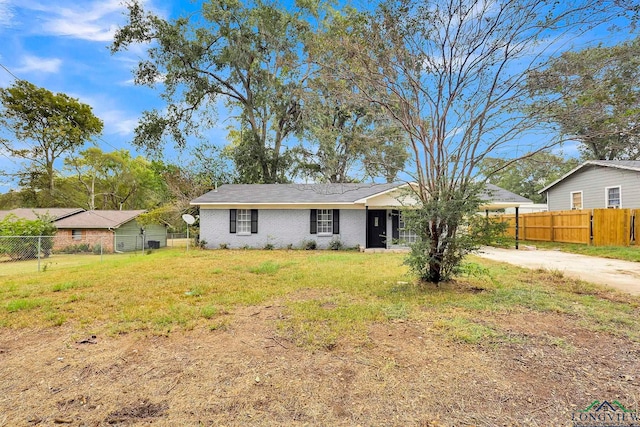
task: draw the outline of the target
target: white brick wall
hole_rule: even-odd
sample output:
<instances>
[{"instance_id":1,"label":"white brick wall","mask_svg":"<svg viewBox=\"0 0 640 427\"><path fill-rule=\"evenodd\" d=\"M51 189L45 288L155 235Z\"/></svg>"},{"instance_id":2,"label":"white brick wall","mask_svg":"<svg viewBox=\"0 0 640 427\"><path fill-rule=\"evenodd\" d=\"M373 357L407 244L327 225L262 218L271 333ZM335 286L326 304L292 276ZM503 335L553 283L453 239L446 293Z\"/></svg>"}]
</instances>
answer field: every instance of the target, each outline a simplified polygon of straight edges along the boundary
<instances>
[{"instance_id":1,"label":"white brick wall","mask_svg":"<svg viewBox=\"0 0 640 427\"><path fill-rule=\"evenodd\" d=\"M310 233L310 209L258 209L258 234L244 235L233 234L229 232L229 209L200 209L200 239L205 240L208 248L218 249L221 244L226 244L231 248L241 248L247 246L254 248L261 248L269 243L278 248L285 248L290 244L299 249L305 240L315 240L320 248L326 248L333 237L339 238L345 247L365 246L365 210L340 209L340 234L324 236Z\"/></svg>"}]
</instances>

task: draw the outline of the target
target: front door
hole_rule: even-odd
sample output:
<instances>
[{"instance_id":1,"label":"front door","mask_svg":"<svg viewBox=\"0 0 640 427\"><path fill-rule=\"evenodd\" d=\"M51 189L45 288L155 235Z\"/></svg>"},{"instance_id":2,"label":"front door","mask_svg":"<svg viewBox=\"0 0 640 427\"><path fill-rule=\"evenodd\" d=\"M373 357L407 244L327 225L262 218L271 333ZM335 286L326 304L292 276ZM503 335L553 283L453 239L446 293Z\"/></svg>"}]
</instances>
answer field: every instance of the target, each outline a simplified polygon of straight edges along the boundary
<instances>
[{"instance_id":1,"label":"front door","mask_svg":"<svg viewBox=\"0 0 640 427\"><path fill-rule=\"evenodd\" d=\"M386 210L368 210L367 221L367 248L386 248Z\"/></svg>"}]
</instances>

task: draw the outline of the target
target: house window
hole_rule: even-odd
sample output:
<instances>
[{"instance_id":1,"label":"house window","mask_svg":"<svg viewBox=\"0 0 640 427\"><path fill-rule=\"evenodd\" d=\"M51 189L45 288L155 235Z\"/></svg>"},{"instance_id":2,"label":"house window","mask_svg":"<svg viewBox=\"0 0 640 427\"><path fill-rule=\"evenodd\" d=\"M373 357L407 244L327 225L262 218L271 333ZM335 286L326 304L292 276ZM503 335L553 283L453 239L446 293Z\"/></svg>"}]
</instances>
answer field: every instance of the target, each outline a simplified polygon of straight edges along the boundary
<instances>
[{"instance_id":1,"label":"house window","mask_svg":"<svg viewBox=\"0 0 640 427\"><path fill-rule=\"evenodd\" d=\"M250 210L246 209L238 209L237 212L237 234L251 234L251 214Z\"/></svg>"},{"instance_id":2,"label":"house window","mask_svg":"<svg viewBox=\"0 0 640 427\"><path fill-rule=\"evenodd\" d=\"M608 187L605 189L606 195L606 208L621 208L621 189L620 185L615 187Z\"/></svg>"},{"instance_id":3,"label":"house window","mask_svg":"<svg viewBox=\"0 0 640 427\"><path fill-rule=\"evenodd\" d=\"M340 210L336 209L310 209L310 234L322 234L327 235L336 234L340 234Z\"/></svg>"},{"instance_id":4,"label":"house window","mask_svg":"<svg viewBox=\"0 0 640 427\"><path fill-rule=\"evenodd\" d=\"M576 192L572 192L571 195L571 209L574 210L578 210L583 209L583 195L582 191L578 191Z\"/></svg>"},{"instance_id":5,"label":"house window","mask_svg":"<svg viewBox=\"0 0 640 427\"><path fill-rule=\"evenodd\" d=\"M76 229L72 230L72 239L75 240L82 240L82 230L74 230Z\"/></svg>"},{"instance_id":6,"label":"house window","mask_svg":"<svg viewBox=\"0 0 640 427\"><path fill-rule=\"evenodd\" d=\"M246 235L258 233L258 209L230 209L230 233L236 233L240 235Z\"/></svg>"},{"instance_id":7,"label":"house window","mask_svg":"<svg viewBox=\"0 0 640 427\"><path fill-rule=\"evenodd\" d=\"M317 213L317 230L318 234L332 234L333 230L333 211L330 209L319 209Z\"/></svg>"},{"instance_id":8,"label":"house window","mask_svg":"<svg viewBox=\"0 0 640 427\"><path fill-rule=\"evenodd\" d=\"M418 237L415 232L405 229L405 224L402 212L400 212L398 220L399 238L399 242L402 244L412 244L418 241Z\"/></svg>"}]
</instances>

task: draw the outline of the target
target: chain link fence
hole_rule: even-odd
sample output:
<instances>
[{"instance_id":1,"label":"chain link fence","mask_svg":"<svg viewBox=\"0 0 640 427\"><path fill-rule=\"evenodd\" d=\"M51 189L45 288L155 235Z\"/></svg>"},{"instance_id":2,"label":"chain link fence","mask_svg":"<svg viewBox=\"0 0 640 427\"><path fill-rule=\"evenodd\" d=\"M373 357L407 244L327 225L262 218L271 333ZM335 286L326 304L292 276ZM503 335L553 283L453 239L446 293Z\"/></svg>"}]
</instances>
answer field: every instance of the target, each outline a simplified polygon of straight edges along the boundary
<instances>
[{"instance_id":1,"label":"chain link fence","mask_svg":"<svg viewBox=\"0 0 640 427\"><path fill-rule=\"evenodd\" d=\"M174 243L176 239L168 240L166 234L140 234L134 235L102 234L84 234L79 237L72 233L53 236L0 236L0 275L34 271L44 271L64 267L100 262L107 256L129 253L140 253L165 247Z\"/></svg>"}]
</instances>

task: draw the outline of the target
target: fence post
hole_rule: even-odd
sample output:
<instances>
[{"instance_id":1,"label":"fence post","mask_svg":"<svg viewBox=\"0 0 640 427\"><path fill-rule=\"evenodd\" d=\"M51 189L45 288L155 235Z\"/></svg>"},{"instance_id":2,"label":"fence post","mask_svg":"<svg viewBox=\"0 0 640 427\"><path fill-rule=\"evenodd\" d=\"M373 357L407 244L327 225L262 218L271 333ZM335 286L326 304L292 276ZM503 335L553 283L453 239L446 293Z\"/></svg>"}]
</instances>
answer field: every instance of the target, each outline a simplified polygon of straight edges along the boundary
<instances>
[{"instance_id":1,"label":"fence post","mask_svg":"<svg viewBox=\"0 0 640 427\"><path fill-rule=\"evenodd\" d=\"M515 249L518 250L519 248L519 207L515 207Z\"/></svg>"},{"instance_id":2,"label":"fence post","mask_svg":"<svg viewBox=\"0 0 640 427\"><path fill-rule=\"evenodd\" d=\"M38 266L38 272L40 272L40 260L41 242L41 236L38 236L37 252Z\"/></svg>"}]
</instances>

